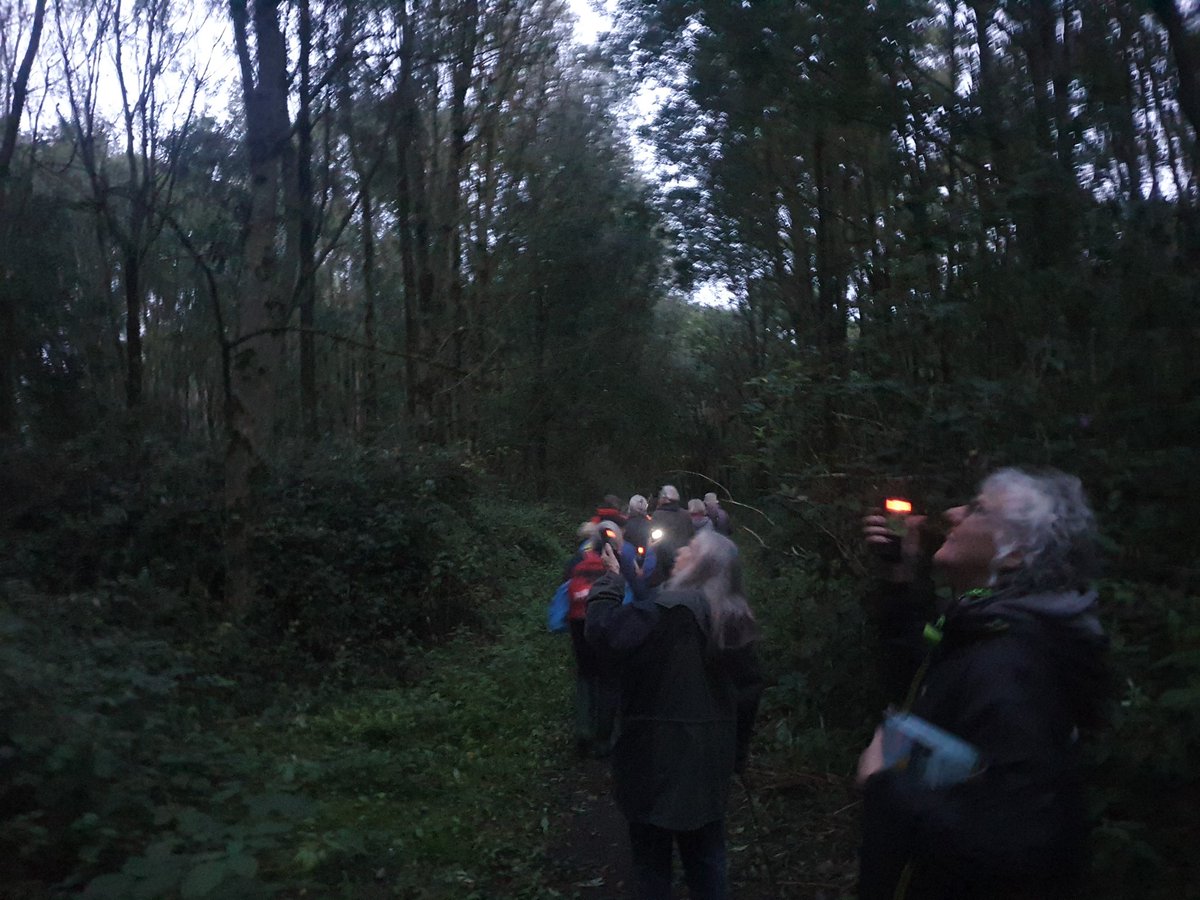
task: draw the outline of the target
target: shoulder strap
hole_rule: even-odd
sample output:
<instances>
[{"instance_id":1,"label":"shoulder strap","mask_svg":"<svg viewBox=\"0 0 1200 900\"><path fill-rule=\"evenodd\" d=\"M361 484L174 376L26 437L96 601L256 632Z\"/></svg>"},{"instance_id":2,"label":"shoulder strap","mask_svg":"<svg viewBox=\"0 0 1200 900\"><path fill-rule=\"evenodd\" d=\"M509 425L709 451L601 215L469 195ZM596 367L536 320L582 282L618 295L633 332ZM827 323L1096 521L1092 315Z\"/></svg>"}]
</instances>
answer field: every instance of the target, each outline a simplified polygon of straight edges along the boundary
<instances>
[{"instance_id":1,"label":"shoulder strap","mask_svg":"<svg viewBox=\"0 0 1200 900\"><path fill-rule=\"evenodd\" d=\"M921 684L931 663L932 657L943 636L943 630L946 618L943 614L935 622L925 624L923 631L923 637L928 646L925 656L914 676L900 711L906 713L910 711L915 700Z\"/></svg>"}]
</instances>

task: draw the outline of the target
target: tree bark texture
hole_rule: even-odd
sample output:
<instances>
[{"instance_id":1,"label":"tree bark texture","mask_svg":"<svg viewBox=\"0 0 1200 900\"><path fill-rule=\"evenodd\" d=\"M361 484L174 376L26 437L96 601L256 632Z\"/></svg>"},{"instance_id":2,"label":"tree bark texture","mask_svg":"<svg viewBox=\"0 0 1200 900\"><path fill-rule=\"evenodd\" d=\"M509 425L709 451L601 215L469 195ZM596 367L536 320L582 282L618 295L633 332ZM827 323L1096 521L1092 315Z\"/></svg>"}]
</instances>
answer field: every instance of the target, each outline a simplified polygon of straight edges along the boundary
<instances>
[{"instance_id":1,"label":"tree bark texture","mask_svg":"<svg viewBox=\"0 0 1200 900\"><path fill-rule=\"evenodd\" d=\"M285 44L278 19L278 0L259 0L254 5L255 57L249 53L247 0L230 0L246 113L246 137L250 175L250 213L244 239L244 269L238 303L240 337L235 340L231 361L231 397L228 411L229 439L225 462L225 507L226 601L236 608L245 608L255 596L255 581L249 557L253 488L267 470L268 449L275 424L278 373L282 360L283 340L296 273L295 243L287 239L282 256L278 250L280 233L286 228L282 213L286 179L292 171L287 104L287 64Z\"/></svg>"}]
</instances>

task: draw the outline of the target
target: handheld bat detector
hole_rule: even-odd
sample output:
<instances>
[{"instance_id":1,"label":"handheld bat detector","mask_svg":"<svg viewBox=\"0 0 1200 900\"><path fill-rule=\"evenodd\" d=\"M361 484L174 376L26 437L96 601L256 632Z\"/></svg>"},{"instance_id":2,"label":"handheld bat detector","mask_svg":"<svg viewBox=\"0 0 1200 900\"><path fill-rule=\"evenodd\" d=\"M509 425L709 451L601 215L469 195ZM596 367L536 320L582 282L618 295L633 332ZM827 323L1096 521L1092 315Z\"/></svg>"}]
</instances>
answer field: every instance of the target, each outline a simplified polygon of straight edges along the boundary
<instances>
[{"instance_id":1,"label":"handheld bat detector","mask_svg":"<svg viewBox=\"0 0 1200 900\"><path fill-rule=\"evenodd\" d=\"M636 549L636 561L639 566L643 564L645 560L646 552L646 548L643 546L638 546Z\"/></svg>"},{"instance_id":2,"label":"handheld bat detector","mask_svg":"<svg viewBox=\"0 0 1200 900\"><path fill-rule=\"evenodd\" d=\"M881 560L888 563L899 563L902 556L901 543L907 531L907 517L913 513L913 505L911 501L898 497L888 497L883 502L887 526L890 536L888 540L871 544L872 549Z\"/></svg>"},{"instance_id":3,"label":"handheld bat detector","mask_svg":"<svg viewBox=\"0 0 1200 900\"><path fill-rule=\"evenodd\" d=\"M884 500L884 508L887 514L888 526L892 533L898 537L903 537L907 530L907 518L913 511L913 505L911 501L901 498L890 497Z\"/></svg>"},{"instance_id":4,"label":"handheld bat detector","mask_svg":"<svg viewBox=\"0 0 1200 900\"><path fill-rule=\"evenodd\" d=\"M594 543L595 553L602 554L605 545L609 545L613 546L615 552L617 548L617 535L611 528L603 528L598 531Z\"/></svg>"}]
</instances>

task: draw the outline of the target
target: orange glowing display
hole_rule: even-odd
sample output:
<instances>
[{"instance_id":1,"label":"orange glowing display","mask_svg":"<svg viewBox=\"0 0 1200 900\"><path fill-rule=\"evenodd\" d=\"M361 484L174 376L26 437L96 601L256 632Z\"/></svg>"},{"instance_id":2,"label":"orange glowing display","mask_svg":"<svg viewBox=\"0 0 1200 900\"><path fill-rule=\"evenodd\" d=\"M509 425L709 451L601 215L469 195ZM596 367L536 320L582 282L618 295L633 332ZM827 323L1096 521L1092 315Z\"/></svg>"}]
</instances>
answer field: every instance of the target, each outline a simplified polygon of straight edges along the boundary
<instances>
[{"instance_id":1,"label":"orange glowing display","mask_svg":"<svg viewBox=\"0 0 1200 900\"><path fill-rule=\"evenodd\" d=\"M888 513L895 515L907 515L911 513L913 509L912 503L907 500L896 498L889 498L885 500L885 508Z\"/></svg>"}]
</instances>

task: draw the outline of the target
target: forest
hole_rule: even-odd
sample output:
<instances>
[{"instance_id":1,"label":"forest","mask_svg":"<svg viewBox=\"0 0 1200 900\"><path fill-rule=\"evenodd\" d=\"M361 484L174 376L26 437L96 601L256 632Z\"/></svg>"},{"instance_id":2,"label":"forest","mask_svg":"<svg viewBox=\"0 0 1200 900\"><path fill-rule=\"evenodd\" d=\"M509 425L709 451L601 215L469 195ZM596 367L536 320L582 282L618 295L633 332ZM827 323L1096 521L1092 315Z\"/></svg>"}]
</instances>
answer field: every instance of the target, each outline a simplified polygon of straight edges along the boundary
<instances>
[{"instance_id":1,"label":"forest","mask_svg":"<svg viewBox=\"0 0 1200 900\"><path fill-rule=\"evenodd\" d=\"M582 522L605 494L717 493L733 518L768 675L744 795L730 808L731 878L741 898L854 897L859 807L853 768L881 710L864 598L876 569L859 536L862 512L895 492L933 513L966 498L998 466L1054 467L1082 478L1100 526L1105 564L1098 587L1114 676L1110 723L1085 746L1092 839L1089 897L1196 897L1200 878L1200 572L1190 531L1200 492L1200 4L1184 0L609 0L605 34L579 41L565 0L0 0L0 860L1 898L620 898L620 864L581 844L607 811L605 771L577 761L570 745L570 650L545 628L545 609Z\"/></svg>"}]
</instances>

